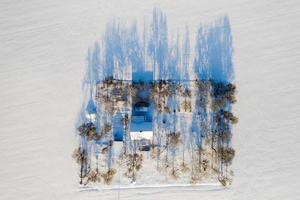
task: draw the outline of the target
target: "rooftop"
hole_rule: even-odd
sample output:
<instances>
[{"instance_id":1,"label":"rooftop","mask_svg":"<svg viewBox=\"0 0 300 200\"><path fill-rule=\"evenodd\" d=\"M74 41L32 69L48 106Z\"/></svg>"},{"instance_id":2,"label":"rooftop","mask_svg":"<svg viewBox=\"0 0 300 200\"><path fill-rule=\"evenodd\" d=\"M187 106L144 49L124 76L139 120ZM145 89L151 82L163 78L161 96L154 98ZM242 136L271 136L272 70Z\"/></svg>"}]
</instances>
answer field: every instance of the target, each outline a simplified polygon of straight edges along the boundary
<instances>
[{"instance_id":1,"label":"rooftop","mask_svg":"<svg viewBox=\"0 0 300 200\"><path fill-rule=\"evenodd\" d=\"M136 132L151 131L152 133L152 122L147 122L141 121L143 122L132 121L130 129L130 132Z\"/></svg>"}]
</instances>

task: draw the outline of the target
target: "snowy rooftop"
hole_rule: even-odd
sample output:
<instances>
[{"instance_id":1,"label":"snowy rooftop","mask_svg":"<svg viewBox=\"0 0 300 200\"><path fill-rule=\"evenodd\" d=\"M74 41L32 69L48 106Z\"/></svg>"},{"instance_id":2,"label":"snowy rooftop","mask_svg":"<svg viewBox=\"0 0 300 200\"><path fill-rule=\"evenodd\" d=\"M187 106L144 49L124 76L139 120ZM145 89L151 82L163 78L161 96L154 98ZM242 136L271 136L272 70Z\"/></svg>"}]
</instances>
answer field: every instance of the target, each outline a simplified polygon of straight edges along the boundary
<instances>
[{"instance_id":1,"label":"snowy rooftop","mask_svg":"<svg viewBox=\"0 0 300 200\"><path fill-rule=\"evenodd\" d=\"M130 132L131 140L141 140L143 139L152 140L153 134L153 132L151 131L145 131L143 132Z\"/></svg>"},{"instance_id":2,"label":"snowy rooftop","mask_svg":"<svg viewBox=\"0 0 300 200\"><path fill-rule=\"evenodd\" d=\"M152 131L152 122L133 122L131 123L130 132L135 132L148 131Z\"/></svg>"}]
</instances>

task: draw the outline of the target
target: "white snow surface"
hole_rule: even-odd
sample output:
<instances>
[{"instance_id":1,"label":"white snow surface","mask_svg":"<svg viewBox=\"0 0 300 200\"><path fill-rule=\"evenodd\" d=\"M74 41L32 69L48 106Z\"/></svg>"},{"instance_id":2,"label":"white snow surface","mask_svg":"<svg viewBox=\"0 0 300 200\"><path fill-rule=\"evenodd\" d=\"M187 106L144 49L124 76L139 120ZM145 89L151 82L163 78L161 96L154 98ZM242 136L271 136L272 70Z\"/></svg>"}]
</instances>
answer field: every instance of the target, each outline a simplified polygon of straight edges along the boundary
<instances>
[{"instance_id":1,"label":"white snow surface","mask_svg":"<svg viewBox=\"0 0 300 200\"><path fill-rule=\"evenodd\" d=\"M35 200L46 199L69 200L104 199L126 199L193 200L197 199L206 200L212 199L233 200L267 200L300 199L300 155L300 37L300 2L296 0L285 1L279 0L238 0L234 1L200 0L151 0L147 1L135 0L118 1L114 0L92 0L86 1L72 0L1 0L0 5L0 188L0 200L17 199ZM127 22L135 20L142 26L143 19L151 17L153 7L159 7L167 14L170 33L189 24L191 32L195 32L199 24L211 21L223 14L228 14L231 24L234 50L235 80L238 90L237 98L238 103L234 105L234 112L239 118L239 122L233 129L233 145L237 152L233 164L235 174L232 186L225 188L207 186L187 187L154 187L124 188L108 190L81 190L78 185L77 166L70 156L77 145L74 128L76 119L83 100L82 81L85 71L87 48L97 40L104 31L106 22L114 18Z\"/></svg>"}]
</instances>

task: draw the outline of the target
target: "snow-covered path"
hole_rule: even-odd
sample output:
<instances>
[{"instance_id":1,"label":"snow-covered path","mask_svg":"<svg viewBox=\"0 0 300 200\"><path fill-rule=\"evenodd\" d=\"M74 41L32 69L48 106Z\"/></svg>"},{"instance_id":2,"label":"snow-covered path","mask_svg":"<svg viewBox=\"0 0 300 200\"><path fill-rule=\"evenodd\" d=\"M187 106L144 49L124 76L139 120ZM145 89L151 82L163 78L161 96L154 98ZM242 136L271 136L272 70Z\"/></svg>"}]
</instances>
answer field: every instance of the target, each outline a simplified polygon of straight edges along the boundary
<instances>
[{"instance_id":1,"label":"snow-covered path","mask_svg":"<svg viewBox=\"0 0 300 200\"><path fill-rule=\"evenodd\" d=\"M117 1L101 1L57 0L47 1L31 0L27 1L3 0L0 4L0 176L0 199L118 199L118 190L92 191L78 192L76 165L70 156L76 146L76 139L74 133L74 125L83 97L81 89L84 72L87 49L101 34L105 27L106 22L114 17L124 21L138 20L141 25L143 19L151 16L153 7L159 7L168 15L169 33L187 25L197 28L199 23L210 21L223 14L227 14L230 18L233 38L234 56L238 103L234 106L234 111L240 122L234 128L233 145L237 152L233 165L235 175L233 185L228 189L212 188L161 188L120 190L120 199L229 199L295 199L299 198L300 139L299 133L300 123L300 27L300 4L298 0L284 1L250 1L246 0L226 1L213 0L209 1L185 0L141 1L137 0Z\"/></svg>"}]
</instances>

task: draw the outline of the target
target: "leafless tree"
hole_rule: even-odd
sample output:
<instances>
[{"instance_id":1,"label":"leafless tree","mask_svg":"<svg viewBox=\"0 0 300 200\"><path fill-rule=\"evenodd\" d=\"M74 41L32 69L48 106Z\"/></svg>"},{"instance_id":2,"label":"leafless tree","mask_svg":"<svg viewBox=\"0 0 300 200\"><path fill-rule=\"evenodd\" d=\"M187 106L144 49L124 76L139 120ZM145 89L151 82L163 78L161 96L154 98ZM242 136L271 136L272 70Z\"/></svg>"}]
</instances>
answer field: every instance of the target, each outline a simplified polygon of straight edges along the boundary
<instances>
[{"instance_id":1,"label":"leafless tree","mask_svg":"<svg viewBox=\"0 0 300 200\"><path fill-rule=\"evenodd\" d=\"M80 166L80 183L81 185L83 183L83 179L86 175L87 174L83 171L86 169L87 163L87 156L85 150L81 147L77 147L79 148L75 149L72 156Z\"/></svg>"},{"instance_id":2,"label":"leafless tree","mask_svg":"<svg viewBox=\"0 0 300 200\"><path fill-rule=\"evenodd\" d=\"M90 182L101 182L101 173L97 170L99 169L96 169L92 170L88 173L86 177L87 177L85 185L89 183Z\"/></svg>"},{"instance_id":3,"label":"leafless tree","mask_svg":"<svg viewBox=\"0 0 300 200\"><path fill-rule=\"evenodd\" d=\"M143 159L143 155L141 154L134 153L132 154L127 154L126 157L126 162L127 170L125 174L127 176L132 179L132 182L135 182L136 178L136 172L140 170L142 167Z\"/></svg>"},{"instance_id":4,"label":"leafless tree","mask_svg":"<svg viewBox=\"0 0 300 200\"><path fill-rule=\"evenodd\" d=\"M105 184L109 185L110 184L111 184L113 178L117 171L114 169L112 168L110 169L106 172L105 173L101 173L101 176Z\"/></svg>"}]
</instances>

